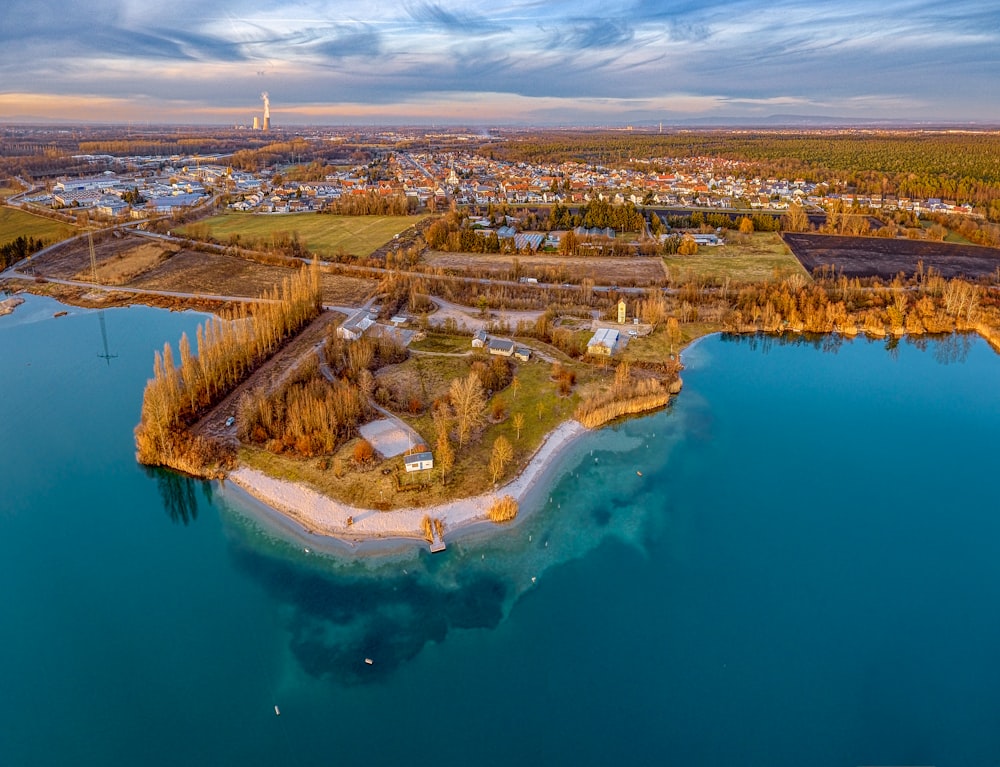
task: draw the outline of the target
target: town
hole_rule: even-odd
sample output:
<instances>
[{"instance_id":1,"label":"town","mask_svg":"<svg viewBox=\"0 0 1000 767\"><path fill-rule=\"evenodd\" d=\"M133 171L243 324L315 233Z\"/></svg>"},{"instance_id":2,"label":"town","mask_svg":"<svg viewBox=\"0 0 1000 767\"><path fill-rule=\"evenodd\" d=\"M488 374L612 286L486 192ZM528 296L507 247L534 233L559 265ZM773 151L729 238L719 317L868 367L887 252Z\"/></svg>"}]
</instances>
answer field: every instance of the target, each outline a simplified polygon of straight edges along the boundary
<instances>
[{"instance_id":1,"label":"town","mask_svg":"<svg viewBox=\"0 0 1000 767\"><path fill-rule=\"evenodd\" d=\"M796 205L815 215L837 205L851 211L974 214L975 206L968 200L904 197L893 194L864 194L850 191L850 185L839 179L812 180L754 176L751 163L708 156L624 157L617 167L569 161L556 164L507 161L491 157L488 147L497 142L470 134L451 134L446 137L450 147L439 151L410 151L384 148L413 142L415 136L394 131L371 136L371 159L359 164L340 166L316 179L295 181L292 161L250 172L233 167L231 154L139 155L79 154L73 160L102 170L96 174L54 178L14 202L111 222L177 214L219 198L232 210L262 213L322 212L335 202L353 196L402 197L412 209L444 210L448 205L481 206L583 205L598 198L619 205L722 212L745 211L781 213ZM285 139L309 145L337 146L344 136L314 132ZM487 151L453 145L486 143ZM420 134L421 142L442 138L433 134Z\"/></svg>"}]
</instances>

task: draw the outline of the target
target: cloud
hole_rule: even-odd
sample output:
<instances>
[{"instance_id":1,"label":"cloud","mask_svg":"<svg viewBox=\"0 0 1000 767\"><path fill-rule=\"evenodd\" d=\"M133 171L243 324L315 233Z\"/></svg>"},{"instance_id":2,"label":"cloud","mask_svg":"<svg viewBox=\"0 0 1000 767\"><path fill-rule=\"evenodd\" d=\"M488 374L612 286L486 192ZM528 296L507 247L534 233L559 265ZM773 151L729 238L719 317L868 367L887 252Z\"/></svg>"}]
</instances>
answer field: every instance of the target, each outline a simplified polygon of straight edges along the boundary
<instances>
[{"instance_id":1,"label":"cloud","mask_svg":"<svg viewBox=\"0 0 1000 767\"><path fill-rule=\"evenodd\" d=\"M86 5L70 0L7 0L0 36L0 92L119 98L159 99L165 114L174 100L203 99L203 108L253 106L263 85L286 107L313 108L321 99L336 103L391 105L400 110L433 101L441 110L449 98L472 117L482 114L484 100L469 108L467 99L487 94L530 118L541 102L564 106L576 115L609 113L602 98L626 111L657 103L677 92L708 97L703 109L762 110L768 99L799 98L803 109L817 109L828 102L859 110L857 99L887 93L895 100L875 100L900 114L1000 115L1000 105L982 95L996 90L992 75L1000 62L1000 10L989 3L955 0L946 7L923 0L884 0L876 6L860 0L806 4L796 0L626 0L510 0L499 7L486 0L419 0L376 8L342 0L292 0L279 8L263 0L218 0L208 6L196 0L177 0L166 6L134 0L91 0Z\"/></svg>"},{"instance_id":2,"label":"cloud","mask_svg":"<svg viewBox=\"0 0 1000 767\"><path fill-rule=\"evenodd\" d=\"M434 27L446 32L458 35L469 35L473 36L494 34L500 32L508 31L509 27L486 16L465 11L452 11L447 9L440 3L423 2L404 6L412 19L422 24Z\"/></svg>"},{"instance_id":3,"label":"cloud","mask_svg":"<svg viewBox=\"0 0 1000 767\"><path fill-rule=\"evenodd\" d=\"M360 25L353 28L333 28L323 31L319 37L319 41L314 47L317 54L326 58L339 59L347 57L376 57L384 54L382 35L369 25Z\"/></svg>"},{"instance_id":4,"label":"cloud","mask_svg":"<svg viewBox=\"0 0 1000 767\"><path fill-rule=\"evenodd\" d=\"M612 19L593 18L569 20L552 35L551 46L573 50L608 49L628 44L635 38L635 32L631 25L623 19Z\"/></svg>"}]
</instances>

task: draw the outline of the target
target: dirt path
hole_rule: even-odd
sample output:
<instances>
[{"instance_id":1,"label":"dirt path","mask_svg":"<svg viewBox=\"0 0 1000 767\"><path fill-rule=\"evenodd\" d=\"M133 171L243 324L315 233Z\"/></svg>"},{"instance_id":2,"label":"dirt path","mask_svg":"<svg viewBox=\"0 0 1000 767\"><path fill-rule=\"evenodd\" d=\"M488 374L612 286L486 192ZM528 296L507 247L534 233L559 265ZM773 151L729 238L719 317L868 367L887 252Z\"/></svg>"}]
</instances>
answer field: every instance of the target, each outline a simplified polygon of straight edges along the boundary
<instances>
[{"instance_id":1,"label":"dirt path","mask_svg":"<svg viewBox=\"0 0 1000 767\"><path fill-rule=\"evenodd\" d=\"M536 321L538 317L545 313L545 309L533 310L491 310L489 320L483 318L477 309L453 303L436 296L431 296L430 299L439 309L428 317L432 325L443 325L446 319L451 318L460 326L464 325L468 328L477 329L485 327L488 322L493 320L504 321L515 327L519 320Z\"/></svg>"}]
</instances>

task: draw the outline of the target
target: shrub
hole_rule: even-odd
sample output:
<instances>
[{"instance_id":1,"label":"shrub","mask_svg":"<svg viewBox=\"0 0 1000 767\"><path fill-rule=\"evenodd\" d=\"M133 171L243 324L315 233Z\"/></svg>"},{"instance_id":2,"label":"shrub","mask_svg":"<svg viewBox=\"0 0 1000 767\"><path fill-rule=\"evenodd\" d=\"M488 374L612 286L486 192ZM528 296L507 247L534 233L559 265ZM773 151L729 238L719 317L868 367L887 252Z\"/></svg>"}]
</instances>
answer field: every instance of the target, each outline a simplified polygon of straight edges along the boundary
<instances>
[{"instance_id":1,"label":"shrub","mask_svg":"<svg viewBox=\"0 0 1000 767\"><path fill-rule=\"evenodd\" d=\"M355 445L353 451L353 458L354 462L360 465L366 464L372 461L374 457L374 450L371 444L366 439L360 439Z\"/></svg>"},{"instance_id":2,"label":"shrub","mask_svg":"<svg viewBox=\"0 0 1000 767\"><path fill-rule=\"evenodd\" d=\"M491 521L497 524L501 524L509 522L515 519L519 510L518 502L510 495L505 495L494 502L487 511L487 515Z\"/></svg>"}]
</instances>

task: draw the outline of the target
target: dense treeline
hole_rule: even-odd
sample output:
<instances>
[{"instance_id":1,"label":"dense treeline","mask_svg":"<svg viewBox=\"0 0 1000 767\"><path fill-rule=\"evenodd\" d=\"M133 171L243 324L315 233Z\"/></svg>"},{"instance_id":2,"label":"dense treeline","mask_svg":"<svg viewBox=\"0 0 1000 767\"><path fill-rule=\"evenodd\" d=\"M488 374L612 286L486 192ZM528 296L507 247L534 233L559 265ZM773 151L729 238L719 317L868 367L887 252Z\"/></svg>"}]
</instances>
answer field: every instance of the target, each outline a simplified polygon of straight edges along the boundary
<instances>
[{"instance_id":1,"label":"dense treeline","mask_svg":"<svg viewBox=\"0 0 1000 767\"><path fill-rule=\"evenodd\" d=\"M863 286L860 280L842 276L819 279L815 284L798 286L792 281L743 286L722 317L722 324L728 330L740 332L780 332L784 330L821 333L840 332L850 335L863 332L873 335L939 333L975 328L982 317L984 293L982 287L959 279L946 280L932 270L917 274L910 285L897 279L886 285Z\"/></svg>"},{"instance_id":2,"label":"dense treeline","mask_svg":"<svg viewBox=\"0 0 1000 767\"><path fill-rule=\"evenodd\" d=\"M573 415L576 419L589 428L595 428L624 415L649 411L667 404L669 400L669 393L663 382L655 378L646 377L638 378L632 374L629 363L623 362L617 366L613 384L597 392L580 402Z\"/></svg>"},{"instance_id":3,"label":"dense treeline","mask_svg":"<svg viewBox=\"0 0 1000 767\"><path fill-rule=\"evenodd\" d=\"M40 250L45 246L42 240L22 235L0 246L0 270L5 269L15 263Z\"/></svg>"},{"instance_id":4,"label":"dense treeline","mask_svg":"<svg viewBox=\"0 0 1000 767\"><path fill-rule=\"evenodd\" d=\"M253 172L277 165L292 164L291 178L297 177L299 166L316 169L324 164L328 160L348 154L351 162L357 164L367 162L372 154L365 147L309 141L299 138L283 141L272 141L260 147L239 150L233 153L230 162L233 167L240 170Z\"/></svg>"},{"instance_id":5,"label":"dense treeline","mask_svg":"<svg viewBox=\"0 0 1000 767\"><path fill-rule=\"evenodd\" d=\"M666 135L606 133L548 133L527 137L490 149L490 153L514 161L543 162L577 161L589 164L627 165L632 158L681 158L709 156L749 163L753 175L833 183L835 191L853 190L860 194L895 194L901 197L953 199L978 205L993 221L1000 221L1000 134L988 132L890 132L862 131L847 133L827 131L805 132L747 132L701 131Z\"/></svg>"},{"instance_id":6,"label":"dense treeline","mask_svg":"<svg viewBox=\"0 0 1000 767\"><path fill-rule=\"evenodd\" d=\"M924 219L932 222L938 227L954 232L965 239L974 244L993 247L1000 247L1000 225L993 224L965 216L945 213L931 213L922 215Z\"/></svg>"},{"instance_id":7,"label":"dense treeline","mask_svg":"<svg viewBox=\"0 0 1000 767\"><path fill-rule=\"evenodd\" d=\"M143 138L137 139L128 138L79 141L79 152L86 154L108 154L122 156L152 155L167 156L176 154L213 153L229 151L234 147L234 142L205 136L162 139Z\"/></svg>"},{"instance_id":8,"label":"dense treeline","mask_svg":"<svg viewBox=\"0 0 1000 767\"><path fill-rule=\"evenodd\" d=\"M205 222L187 223L185 232L186 236L198 242L232 246L246 250L283 258L306 258L310 256L307 245L301 241L297 230L276 230L257 236L236 232L231 233L225 241L220 240L213 235L210 226ZM176 223L164 222L159 228L165 231L176 226Z\"/></svg>"},{"instance_id":9,"label":"dense treeline","mask_svg":"<svg viewBox=\"0 0 1000 767\"><path fill-rule=\"evenodd\" d=\"M262 297L250 313L242 304L234 320L226 322L215 316L197 329L196 353L193 353L186 335L182 335L179 346L180 364L176 364L170 343L154 355L154 376L147 383L144 393L140 422L135 432L139 463L174 465L189 458L191 441L185 430L205 409L218 402L289 337L318 315L320 308L320 290L318 266L315 261L311 268L305 268Z\"/></svg>"},{"instance_id":10,"label":"dense treeline","mask_svg":"<svg viewBox=\"0 0 1000 767\"><path fill-rule=\"evenodd\" d=\"M381 195L374 191L367 191L362 194L348 194L328 203L323 212L338 215L384 215L403 216L414 212L416 208L416 200L409 198L404 194Z\"/></svg>"},{"instance_id":11,"label":"dense treeline","mask_svg":"<svg viewBox=\"0 0 1000 767\"><path fill-rule=\"evenodd\" d=\"M331 333L326 342L324 350L326 360L334 377L361 384L364 388L368 388L365 382L368 377L364 375L366 371L370 373L384 366L403 362L408 356L408 350L389 334L373 333L365 335L354 341L348 341L339 337L335 333ZM370 395L371 391L365 392Z\"/></svg>"},{"instance_id":12,"label":"dense treeline","mask_svg":"<svg viewBox=\"0 0 1000 767\"><path fill-rule=\"evenodd\" d=\"M749 220L753 227L748 231L767 232L776 232L782 229L782 218L772 214L760 213L753 213L749 215L735 216L726 213L695 211L688 215L666 215L666 224L670 227L676 229L713 229L740 230L741 225L744 220Z\"/></svg>"},{"instance_id":13,"label":"dense treeline","mask_svg":"<svg viewBox=\"0 0 1000 767\"><path fill-rule=\"evenodd\" d=\"M238 434L244 442L261 445L273 453L288 453L304 457L331 453L348 440L357 435L357 427L369 416L369 406L360 389L345 380L327 381L320 377L314 361L305 371L272 395L260 389L244 395L239 404L237 414Z\"/></svg>"},{"instance_id":14,"label":"dense treeline","mask_svg":"<svg viewBox=\"0 0 1000 767\"><path fill-rule=\"evenodd\" d=\"M572 226L561 227L553 225L553 229L581 226L588 228L611 228L619 232L642 232L644 228L644 215L630 202L620 205L616 205L605 199L593 199L580 209L578 213L570 217L567 210L560 205L554 206L550 216L550 221L571 223Z\"/></svg>"},{"instance_id":15,"label":"dense treeline","mask_svg":"<svg viewBox=\"0 0 1000 767\"><path fill-rule=\"evenodd\" d=\"M108 169L108 165L101 163L90 163L85 160L73 157L70 153L55 149L46 149L43 151L26 155L4 156L0 157L0 176L21 177L30 183L32 180L63 175L72 176L83 176Z\"/></svg>"}]
</instances>

